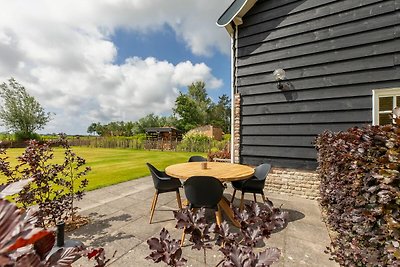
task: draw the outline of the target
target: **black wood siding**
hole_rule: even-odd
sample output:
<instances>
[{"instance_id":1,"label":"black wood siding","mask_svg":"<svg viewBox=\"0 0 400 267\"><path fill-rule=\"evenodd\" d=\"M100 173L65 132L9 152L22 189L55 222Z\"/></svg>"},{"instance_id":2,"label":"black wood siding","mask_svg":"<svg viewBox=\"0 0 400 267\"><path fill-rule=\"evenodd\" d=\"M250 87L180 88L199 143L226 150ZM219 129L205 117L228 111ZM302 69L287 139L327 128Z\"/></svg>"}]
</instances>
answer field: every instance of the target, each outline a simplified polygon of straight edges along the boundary
<instances>
[{"instance_id":1,"label":"black wood siding","mask_svg":"<svg viewBox=\"0 0 400 267\"><path fill-rule=\"evenodd\" d=\"M241 123L241 162L256 165L268 161L275 166L311 169L316 168L316 151L312 143L317 135L326 129L340 131L356 125L361 126L372 122L372 89L400 87L400 0L383 1L373 0L259 0L245 16L238 30L236 70L236 90L242 96ZM279 91L272 75L273 70L283 68L290 83L289 91Z\"/></svg>"}]
</instances>

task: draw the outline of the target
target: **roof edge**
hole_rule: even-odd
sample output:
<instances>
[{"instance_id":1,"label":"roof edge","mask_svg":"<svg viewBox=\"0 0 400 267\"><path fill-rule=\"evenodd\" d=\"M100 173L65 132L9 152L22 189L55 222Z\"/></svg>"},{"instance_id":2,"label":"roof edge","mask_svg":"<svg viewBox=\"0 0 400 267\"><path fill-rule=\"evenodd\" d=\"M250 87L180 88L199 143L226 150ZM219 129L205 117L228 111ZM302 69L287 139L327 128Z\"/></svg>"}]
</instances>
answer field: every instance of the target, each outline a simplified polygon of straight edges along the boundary
<instances>
[{"instance_id":1,"label":"roof edge","mask_svg":"<svg viewBox=\"0 0 400 267\"><path fill-rule=\"evenodd\" d=\"M232 24L231 26L232 20L235 25L241 25L242 23L242 18L254 5L257 1L258 0L236 0L231 3L231 4L219 18L216 23L218 27L225 27L225 28L230 35L233 31L233 27Z\"/></svg>"}]
</instances>

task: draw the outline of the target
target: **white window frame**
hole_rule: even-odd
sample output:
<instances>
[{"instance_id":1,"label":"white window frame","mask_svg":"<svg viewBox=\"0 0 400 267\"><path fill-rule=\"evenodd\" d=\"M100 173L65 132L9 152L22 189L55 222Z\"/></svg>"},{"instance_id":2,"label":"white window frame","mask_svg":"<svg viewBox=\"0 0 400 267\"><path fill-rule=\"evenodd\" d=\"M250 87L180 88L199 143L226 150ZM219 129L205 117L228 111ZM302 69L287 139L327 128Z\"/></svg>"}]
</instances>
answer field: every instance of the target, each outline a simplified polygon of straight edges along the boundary
<instances>
[{"instance_id":1,"label":"white window frame","mask_svg":"<svg viewBox=\"0 0 400 267\"><path fill-rule=\"evenodd\" d=\"M379 97L396 96L400 95L400 88L387 88L383 89L378 89L372 90L373 96L373 104L372 102L373 110L373 122L372 120L373 125L378 125L379 119ZM397 103L398 106L400 106L400 103Z\"/></svg>"}]
</instances>

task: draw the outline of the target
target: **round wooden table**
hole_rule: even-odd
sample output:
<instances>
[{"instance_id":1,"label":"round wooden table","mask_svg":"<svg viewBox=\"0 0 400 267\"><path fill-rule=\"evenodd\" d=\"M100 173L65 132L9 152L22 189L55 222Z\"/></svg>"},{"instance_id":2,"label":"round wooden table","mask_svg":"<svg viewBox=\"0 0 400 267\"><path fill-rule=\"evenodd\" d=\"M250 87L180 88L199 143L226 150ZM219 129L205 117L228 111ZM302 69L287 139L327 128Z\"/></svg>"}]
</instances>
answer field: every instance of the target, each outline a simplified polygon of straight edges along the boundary
<instances>
[{"instance_id":1,"label":"round wooden table","mask_svg":"<svg viewBox=\"0 0 400 267\"><path fill-rule=\"evenodd\" d=\"M185 163L177 164L169 166L165 169L165 173L173 177L185 180L192 176L212 176L218 179L223 182L229 182L233 181L242 180L249 178L254 174L254 169L248 166L244 165L228 163L216 162L207 162L207 169L202 168L202 164L206 162L189 162ZM240 225L234 218L234 214L227 199L224 196L219 203L219 206L229 218L235 226L240 227Z\"/></svg>"},{"instance_id":2,"label":"round wooden table","mask_svg":"<svg viewBox=\"0 0 400 267\"><path fill-rule=\"evenodd\" d=\"M248 166L244 165L228 163L216 162L206 162L208 168L204 169L202 167L203 162L189 162L185 163L177 164L169 166L164 170L167 174L173 177L186 180L188 178L192 176L212 176L218 179L223 182L228 182L250 178L254 173L254 169Z\"/></svg>"}]
</instances>

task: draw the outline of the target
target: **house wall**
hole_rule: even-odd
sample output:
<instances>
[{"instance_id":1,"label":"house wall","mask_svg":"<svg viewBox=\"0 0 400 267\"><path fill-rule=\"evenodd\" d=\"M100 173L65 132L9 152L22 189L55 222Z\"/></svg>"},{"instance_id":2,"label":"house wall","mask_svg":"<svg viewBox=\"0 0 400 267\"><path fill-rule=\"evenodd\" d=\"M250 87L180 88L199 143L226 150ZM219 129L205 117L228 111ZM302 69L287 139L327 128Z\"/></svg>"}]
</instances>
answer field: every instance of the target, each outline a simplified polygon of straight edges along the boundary
<instances>
[{"instance_id":1,"label":"house wall","mask_svg":"<svg viewBox=\"0 0 400 267\"><path fill-rule=\"evenodd\" d=\"M327 129L335 131L345 130L352 126L372 123L372 89L399 87L400 81L400 43L398 38L400 31L400 0L385 1L369 0L347 0L343 1L321 0L259 0L243 18L243 24L238 27L238 34L235 66L236 84L235 93L241 97L239 137L234 137L240 139L240 163L257 165L267 161L275 167L282 167L302 169L316 169L316 151L312 143L317 135ZM279 90L272 74L278 68L285 69L287 78L285 82L284 90Z\"/></svg>"}]
</instances>

